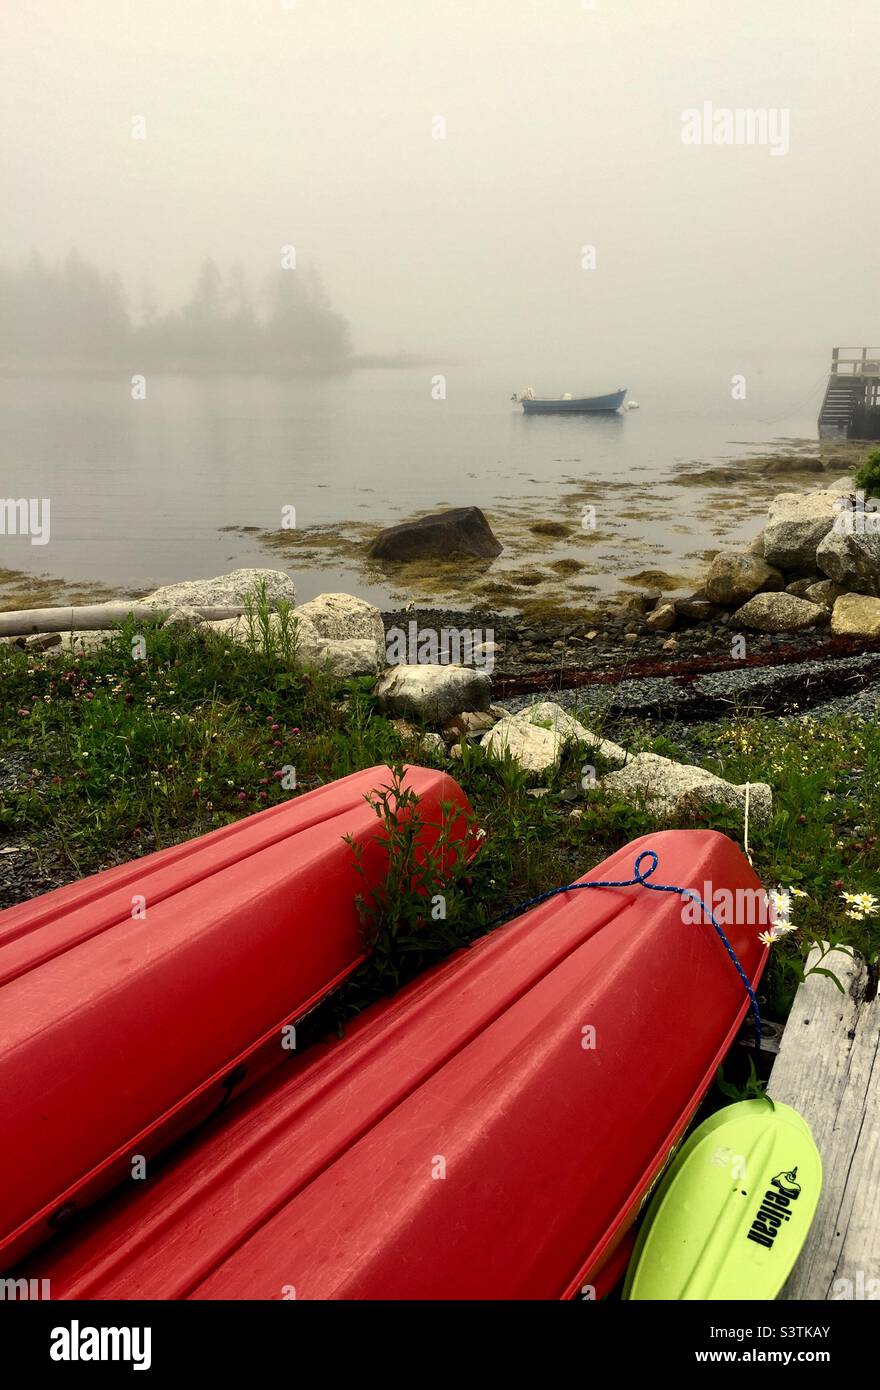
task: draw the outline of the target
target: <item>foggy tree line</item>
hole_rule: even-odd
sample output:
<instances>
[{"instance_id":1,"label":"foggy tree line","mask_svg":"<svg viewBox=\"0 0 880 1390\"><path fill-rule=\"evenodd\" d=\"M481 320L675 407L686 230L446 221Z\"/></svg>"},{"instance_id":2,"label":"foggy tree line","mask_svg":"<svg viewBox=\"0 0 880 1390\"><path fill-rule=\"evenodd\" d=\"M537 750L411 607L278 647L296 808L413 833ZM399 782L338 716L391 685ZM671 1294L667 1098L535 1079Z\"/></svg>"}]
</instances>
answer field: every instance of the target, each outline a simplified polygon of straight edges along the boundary
<instances>
[{"instance_id":1,"label":"foggy tree line","mask_svg":"<svg viewBox=\"0 0 880 1390\"><path fill-rule=\"evenodd\" d=\"M238 263L224 273L210 257L203 262L189 300L180 308L160 313L149 289L133 309L117 274L103 272L72 251L63 262L52 264L35 254L19 266L0 265L0 364L37 366L130 365L133 372L143 367L184 368L188 367L270 371L331 370L345 366L352 355L348 324L332 307L314 269L277 270L255 291Z\"/></svg>"}]
</instances>

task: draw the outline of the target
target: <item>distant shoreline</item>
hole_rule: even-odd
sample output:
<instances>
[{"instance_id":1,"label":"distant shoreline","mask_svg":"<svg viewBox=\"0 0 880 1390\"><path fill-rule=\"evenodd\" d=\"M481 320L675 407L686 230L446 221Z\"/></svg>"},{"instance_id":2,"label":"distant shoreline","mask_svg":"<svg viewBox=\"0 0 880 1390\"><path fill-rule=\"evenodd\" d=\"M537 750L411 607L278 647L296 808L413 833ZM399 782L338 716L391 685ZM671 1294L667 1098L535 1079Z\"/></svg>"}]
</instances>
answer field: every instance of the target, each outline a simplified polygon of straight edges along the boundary
<instances>
[{"instance_id":1,"label":"distant shoreline","mask_svg":"<svg viewBox=\"0 0 880 1390\"><path fill-rule=\"evenodd\" d=\"M48 378L127 375L147 371L155 375L173 376L262 377L308 379L320 379L344 376L354 371L384 369L409 369L435 367L439 359L448 367L449 360L406 353L393 354L358 354L344 362L270 367L265 365L251 367L239 364L153 363L132 359L124 364L119 362L107 363L46 364L0 363L0 377L43 377Z\"/></svg>"}]
</instances>

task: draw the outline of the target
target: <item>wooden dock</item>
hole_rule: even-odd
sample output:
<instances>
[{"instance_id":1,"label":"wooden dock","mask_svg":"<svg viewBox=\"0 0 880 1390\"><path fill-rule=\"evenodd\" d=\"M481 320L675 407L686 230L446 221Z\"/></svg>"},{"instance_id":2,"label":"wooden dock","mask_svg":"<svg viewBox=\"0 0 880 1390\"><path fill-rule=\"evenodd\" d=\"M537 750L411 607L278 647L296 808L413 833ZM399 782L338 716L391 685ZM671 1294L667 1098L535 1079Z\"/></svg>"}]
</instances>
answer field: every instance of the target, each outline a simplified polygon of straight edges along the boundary
<instances>
[{"instance_id":1,"label":"wooden dock","mask_svg":"<svg viewBox=\"0 0 880 1390\"><path fill-rule=\"evenodd\" d=\"M864 961L837 950L822 962L845 986L843 995L827 977L813 974L800 986L768 1085L768 1094L800 1111L810 1126L822 1158L824 1173L823 1191L814 1223L796 1267L779 1297L783 1300L813 1300L880 1299L880 1001ZM818 953L812 954L809 965L817 963Z\"/></svg>"},{"instance_id":2,"label":"wooden dock","mask_svg":"<svg viewBox=\"0 0 880 1390\"><path fill-rule=\"evenodd\" d=\"M871 440L880 438L880 348L863 347L855 349L834 347L828 381L818 420L819 439L848 439Z\"/></svg>"}]
</instances>

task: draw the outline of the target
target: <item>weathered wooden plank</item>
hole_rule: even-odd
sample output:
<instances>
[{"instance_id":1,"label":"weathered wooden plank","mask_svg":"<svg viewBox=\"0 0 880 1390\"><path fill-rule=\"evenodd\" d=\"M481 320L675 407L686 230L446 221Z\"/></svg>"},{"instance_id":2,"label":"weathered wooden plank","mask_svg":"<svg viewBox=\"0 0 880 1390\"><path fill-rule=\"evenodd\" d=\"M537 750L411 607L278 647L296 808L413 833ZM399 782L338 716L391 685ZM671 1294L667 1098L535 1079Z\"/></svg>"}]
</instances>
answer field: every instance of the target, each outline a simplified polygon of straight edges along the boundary
<instances>
[{"instance_id":1,"label":"weathered wooden plank","mask_svg":"<svg viewBox=\"0 0 880 1390\"><path fill-rule=\"evenodd\" d=\"M126 620L130 615L138 622L154 620L171 609L169 605L162 609L152 604L132 603L89 605L78 607L51 608L0 612L0 636L21 636L47 632L92 631L107 630ZM240 616L244 610L240 607L226 606L222 607L198 607L194 610L207 620L217 620Z\"/></svg>"},{"instance_id":2,"label":"weathered wooden plank","mask_svg":"<svg viewBox=\"0 0 880 1390\"><path fill-rule=\"evenodd\" d=\"M829 978L813 974L799 988L768 1086L770 1096L797 1109L810 1125L824 1164L824 1184L817 1214L801 1257L779 1297L784 1300L839 1300L849 1298L880 1298L880 1000L866 998L869 982L865 961L836 950L821 963L839 978L847 991L842 995ZM818 962L818 952L812 953L810 966Z\"/></svg>"}]
</instances>

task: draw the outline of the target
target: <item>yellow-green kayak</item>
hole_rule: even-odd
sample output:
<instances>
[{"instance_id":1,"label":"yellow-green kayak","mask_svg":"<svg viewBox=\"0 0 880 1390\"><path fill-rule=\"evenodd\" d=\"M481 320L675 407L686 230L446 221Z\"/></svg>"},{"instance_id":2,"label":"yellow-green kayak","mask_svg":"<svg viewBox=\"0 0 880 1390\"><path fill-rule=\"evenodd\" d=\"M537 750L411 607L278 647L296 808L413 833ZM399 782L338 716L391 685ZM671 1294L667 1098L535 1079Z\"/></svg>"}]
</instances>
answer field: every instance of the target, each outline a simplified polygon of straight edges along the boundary
<instances>
[{"instance_id":1,"label":"yellow-green kayak","mask_svg":"<svg viewBox=\"0 0 880 1390\"><path fill-rule=\"evenodd\" d=\"M821 1159L805 1120L788 1106L762 1098L726 1106L697 1128L672 1160L655 1193L641 1227L626 1280L624 1297L631 1300L774 1300L797 1260L815 1213L822 1182Z\"/></svg>"}]
</instances>

